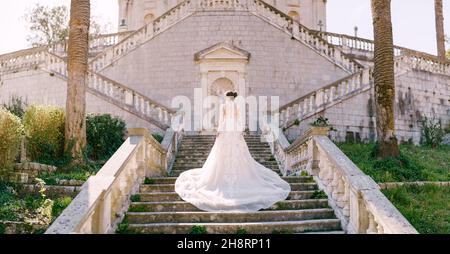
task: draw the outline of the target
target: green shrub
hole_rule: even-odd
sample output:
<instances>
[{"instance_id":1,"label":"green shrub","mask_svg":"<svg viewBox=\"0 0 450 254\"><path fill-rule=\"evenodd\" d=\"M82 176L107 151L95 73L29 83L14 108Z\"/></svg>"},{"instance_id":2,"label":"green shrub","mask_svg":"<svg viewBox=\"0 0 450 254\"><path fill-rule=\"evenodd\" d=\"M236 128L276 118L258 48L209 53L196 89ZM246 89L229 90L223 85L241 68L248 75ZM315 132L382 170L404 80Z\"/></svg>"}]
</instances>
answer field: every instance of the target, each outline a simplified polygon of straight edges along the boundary
<instances>
[{"instance_id":1,"label":"green shrub","mask_svg":"<svg viewBox=\"0 0 450 254\"><path fill-rule=\"evenodd\" d=\"M27 140L27 155L31 160L46 164L49 164L57 166L55 162L63 158L64 150L64 138L65 118L65 114L64 110L56 107L46 106L30 106L26 111L23 119L24 123L25 133Z\"/></svg>"},{"instance_id":2,"label":"green shrub","mask_svg":"<svg viewBox=\"0 0 450 254\"><path fill-rule=\"evenodd\" d=\"M97 160L106 160L110 158L117 150L121 146L125 140L126 132L126 125L124 121L120 119L107 114L102 115L87 115L86 121L87 131L87 154L90 159Z\"/></svg>"},{"instance_id":3,"label":"green shrub","mask_svg":"<svg viewBox=\"0 0 450 254\"><path fill-rule=\"evenodd\" d=\"M427 145L432 147L434 148L440 145L445 135L445 132L440 121L432 120L427 118L427 117L423 117L425 118L421 121L422 127L422 131L421 142L423 145Z\"/></svg>"},{"instance_id":4,"label":"green shrub","mask_svg":"<svg viewBox=\"0 0 450 254\"><path fill-rule=\"evenodd\" d=\"M162 135L155 133L151 135L160 143L162 143L162 142L164 138Z\"/></svg>"},{"instance_id":5,"label":"green shrub","mask_svg":"<svg viewBox=\"0 0 450 254\"><path fill-rule=\"evenodd\" d=\"M240 228L236 230L235 234L248 234L246 229Z\"/></svg>"},{"instance_id":6,"label":"green shrub","mask_svg":"<svg viewBox=\"0 0 450 254\"><path fill-rule=\"evenodd\" d=\"M8 103L9 104L3 104L4 109L5 108L17 117L22 118L25 112L25 108L27 107L27 103L23 101L22 97L20 97L13 95L10 99Z\"/></svg>"},{"instance_id":7,"label":"green shrub","mask_svg":"<svg viewBox=\"0 0 450 254\"><path fill-rule=\"evenodd\" d=\"M0 108L0 175L2 175L1 172L6 173L3 171L12 169L13 164L20 150L20 146L23 133L23 126L19 118L8 111L2 108Z\"/></svg>"},{"instance_id":8,"label":"green shrub","mask_svg":"<svg viewBox=\"0 0 450 254\"><path fill-rule=\"evenodd\" d=\"M57 218L64 210L66 208L69 206L73 199L70 197L62 197L55 199L54 202L52 209L52 214L53 220Z\"/></svg>"},{"instance_id":9,"label":"green shrub","mask_svg":"<svg viewBox=\"0 0 450 254\"><path fill-rule=\"evenodd\" d=\"M311 199L327 199L328 197L326 193L322 190L315 190L311 197Z\"/></svg>"},{"instance_id":10,"label":"green shrub","mask_svg":"<svg viewBox=\"0 0 450 254\"><path fill-rule=\"evenodd\" d=\"M207 234L207 230L206 227L202 226L193 226L191 229L190 234Z\"/></svg>"}]
</instances>

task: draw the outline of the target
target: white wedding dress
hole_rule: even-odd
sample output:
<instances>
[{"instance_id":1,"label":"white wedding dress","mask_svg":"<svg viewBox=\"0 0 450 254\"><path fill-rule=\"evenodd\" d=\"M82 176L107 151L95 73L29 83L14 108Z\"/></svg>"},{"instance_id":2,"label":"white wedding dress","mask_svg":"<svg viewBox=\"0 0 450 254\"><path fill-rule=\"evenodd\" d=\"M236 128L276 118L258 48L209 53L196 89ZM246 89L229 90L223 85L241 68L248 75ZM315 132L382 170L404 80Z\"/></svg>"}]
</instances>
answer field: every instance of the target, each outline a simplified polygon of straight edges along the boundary
<instances>
[{"instance_id":1,"label":"white wedding dress","mask_svg":"<svg viewBox=\"0 0 450 254\"><path fill-rule=\"evenodd\" d=\"M227 97L225 104L221 108L221 114L218 133L215 143L203 167L183 172L178 178L175 184L175 190L180 196L184 200L192 204L201 210L212 212L253 212L270 207L275 203L286 199L291 191L290 185L286 182L276 173L260 164L252 158L238 122L239 116L238 108L232 99Z\"/></svg>"}]
</instances>

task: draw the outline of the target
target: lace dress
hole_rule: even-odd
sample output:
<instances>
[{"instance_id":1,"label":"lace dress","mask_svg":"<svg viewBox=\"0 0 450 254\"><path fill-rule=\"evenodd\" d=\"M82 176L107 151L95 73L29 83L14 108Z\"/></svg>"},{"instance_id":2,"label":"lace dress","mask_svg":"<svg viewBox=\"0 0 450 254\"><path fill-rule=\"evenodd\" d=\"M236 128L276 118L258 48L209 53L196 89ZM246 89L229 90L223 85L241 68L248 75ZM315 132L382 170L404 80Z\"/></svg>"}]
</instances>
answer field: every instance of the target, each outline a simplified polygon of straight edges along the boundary
<instances>
[{"instance_id":1,"label":"lace dress","mask_svg":"<svg viewBox=\"0 0 450 254\"><path fill-rule=\"evenodd\" d=\"M183 172L178 178L175 184L175 191L179 194L181 198L197 207L201 210L213 212L252 212L267 208L271 206L278 201L285 200L291 191L290 185L281 178L278 174L255 161L250 153L242 132L242 126L238 120L240 115L234 102L228 98L221 110L221 114L218 133L215 143L203 167Z\"/></svg>"}]
</instances>

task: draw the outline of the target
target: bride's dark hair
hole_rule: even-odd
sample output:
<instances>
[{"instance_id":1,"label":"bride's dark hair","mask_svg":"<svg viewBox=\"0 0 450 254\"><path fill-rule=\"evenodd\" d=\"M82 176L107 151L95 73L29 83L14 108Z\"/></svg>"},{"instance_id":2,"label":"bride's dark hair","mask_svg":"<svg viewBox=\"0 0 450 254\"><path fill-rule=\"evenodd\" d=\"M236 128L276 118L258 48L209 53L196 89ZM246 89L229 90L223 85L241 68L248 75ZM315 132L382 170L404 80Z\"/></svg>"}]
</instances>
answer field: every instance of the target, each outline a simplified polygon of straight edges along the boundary
<instances>
[{"instance_id":1,"label":"bride's dark hair","mask_svg":"<svg viewBox=\"0 0 450 254\"><path fill-rule=\"evenodd\" d=\"M238 93L236 92L230 91L226 93L227 98L228 97L232 97L236 98L238 95Z\"/></svg>"}]
</instances>

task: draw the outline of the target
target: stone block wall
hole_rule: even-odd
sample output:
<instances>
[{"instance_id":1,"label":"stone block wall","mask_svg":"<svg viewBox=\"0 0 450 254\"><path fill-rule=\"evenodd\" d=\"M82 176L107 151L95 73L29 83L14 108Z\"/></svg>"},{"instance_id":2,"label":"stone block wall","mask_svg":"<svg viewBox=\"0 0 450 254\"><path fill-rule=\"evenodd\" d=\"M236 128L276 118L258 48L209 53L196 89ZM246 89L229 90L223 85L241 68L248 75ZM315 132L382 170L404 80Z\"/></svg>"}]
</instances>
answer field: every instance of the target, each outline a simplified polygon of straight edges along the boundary
<instances>
[{"instance_id":1,"label":"stone block wall","mask_svg":"<svg viewBox=\"0 0 450 254\"><path fill-rule=\"evenodd\" d=\"M11 96L18 96L27 102L28 105L53 105L65 108L66 102L66 81L63 80L44 71L36 70L29 70L11 74L0 76L0 105L9 102ZM159 128L135 116L104 100L87 92L87 112L98 114L110 114L121 118L125 120L128 128L141 127L145 127L150 129L154 132L163 133Z\"/></svg>"},{"instance_id":2,"label":"stone block wall","mask_svg":"<svg viewBox=\"0 0 450 254\"><path fill-rule=\"evenodd\" d=\"M417 144L421 142L421 130L422 125L420 121L425 117L441 122L443 127L450 125L450 79L445 76L417 70L413 70L396 77L396 95L395 104L396 126L396 135L400 142L411 142ZM292 140L305 131L314 120L321 115L329 119L329 121L337 131L330 133L330 137L335 141L355 140L368 141L375 140L376 136L376 121L375 117L374 92L372 89L365 92L361 93L326 110L302 122L299 127L293 127L286 132L289 139Z\"/></svg>"}]
</instances>

